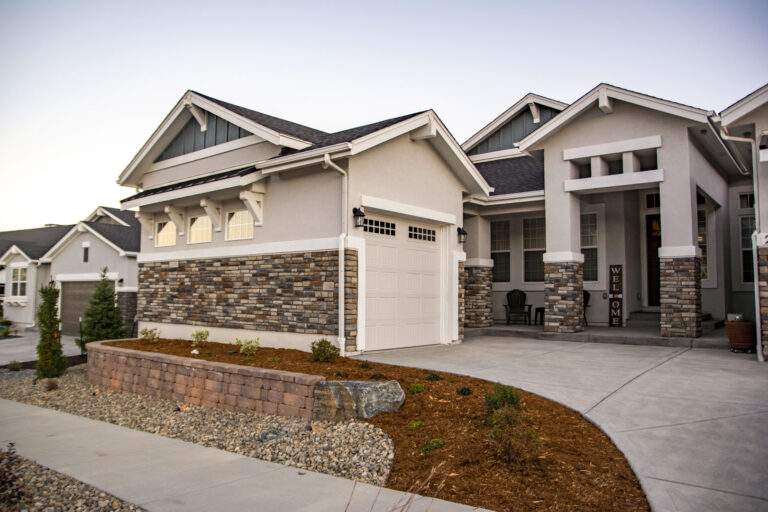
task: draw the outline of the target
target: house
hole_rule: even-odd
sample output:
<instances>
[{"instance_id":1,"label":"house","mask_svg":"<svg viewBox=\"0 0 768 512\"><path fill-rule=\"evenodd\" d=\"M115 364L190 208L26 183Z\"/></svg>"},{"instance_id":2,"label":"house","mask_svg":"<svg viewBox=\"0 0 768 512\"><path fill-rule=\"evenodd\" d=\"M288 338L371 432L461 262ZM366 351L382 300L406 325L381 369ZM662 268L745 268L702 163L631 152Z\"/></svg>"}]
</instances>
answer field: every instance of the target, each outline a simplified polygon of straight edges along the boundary
<instances>
[{"instance_id":1,"label":"house","mask_svg":"<svg viewBox=\"0 0 768 512\"><path fill-rule=\"evenodd\" d=\"M529 93L465 142L463 147L494 191L489 195L477 195L465 200L464 223L469 235L467 246L467 326L481 327L503 319L506 293L513 289L525 290L533 307L544 308L544 331L573 333L583 329L585 316L589 324L624 326L656 316L661 336L700 337L703 319L724 319L727 313L738 312L754 319L755 273L752 256L752 233L762 233L758 244L765 248L766 210L761 210L762 221L756 223L759 199L767 201L768 185L764 184L766 163L753 162L751 146L765 141L768 118L768 85L719 114L607 84L599 84L570 105ZM590 303L584 315L585 290Z\"/></svg>"},{"instance_id":2,"label":"house","mask_svg":"<svg viewBox=\"0 0 768 512\"><path fill-rule=\"evenodd\" d=\"M328 133L189 91L178 102L118 178L118 183L141 190L121 203L124 209L137 208L142 230L139 275L138 316L141 328L157 328L163 336L186 338L199 326L206 326L214 340L260 337L262 344L306 349L319 337L331 337L346 351L376 350L405 345L448 343L459 339L459 269L463 252L458 239L465 196L490 192L487 184L436 114L429 110L332 133Z\"/></svg>"},{"instance_id":3,"label":"house","mask_svg":"<svg viewBox=\"0 0 768 512\"><path fill-rule=\"evenodd\" d=\"M260 337L263 344L305 349L318 337L334 338L347 353L461 340L464 327L482 327L503 319L505 294L512 289L526 290L529 301L544 312L545 331L578 332L588 323L627 326L640 311L656 319L661 336L699 337L705 325L735 311L754 316L754 272L750 274L746 246L757 207L751 166L742 140L760 99L732 114L712 112L601 83L571 105L530 93L460 146L433 111L420 112L330 134L188 90L120 175L117 183L137 189L121 205L134 210L142 226L137 311L140 327L157 328L163 336L185 338L204 325L215 340ZM591 298L584 314L585 289Z\"/></svg>"},{"instance_id":4,"label":"house","mask_svg":"<svg viewBox=\"0 0 768 512\"><path fill-rule=\"evenodd\" d=\"M126 327L130 330L133 326L137 289L137 272L136 255L139 249L140 226L133 213L106 207L98 207L90 216L75 225L56 226L0 233L0 266L6 266L4 316L20 328L33 328L36 323L35 314L39 299L36 290L52 280L60 289L60 312L63 334L78 335L80 319L92 295L103 267L108 269L108 278L115 283L115 289Z\"/></svg>"}]
</instances>

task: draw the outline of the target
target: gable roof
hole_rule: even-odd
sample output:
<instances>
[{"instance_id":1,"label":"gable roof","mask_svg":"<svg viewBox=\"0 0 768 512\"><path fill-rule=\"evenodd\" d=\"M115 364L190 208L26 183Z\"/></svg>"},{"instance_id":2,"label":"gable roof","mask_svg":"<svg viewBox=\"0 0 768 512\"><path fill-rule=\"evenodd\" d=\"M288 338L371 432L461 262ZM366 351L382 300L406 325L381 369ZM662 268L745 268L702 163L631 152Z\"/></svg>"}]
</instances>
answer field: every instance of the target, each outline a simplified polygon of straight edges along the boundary
<instances>
[{"instance_id":1,"label":"gable roof","mask_svg":"<svg viewBox=\"0 0 768 512\"><path fill-rule=\"evenodd\" d=\"M531 104L538 104L560 111L566 108L569 104L533 93L528 93L472 136L461 145L465 151L469 151L502 126L527 108L531 108Z\"/></svg>"},{"instance_id":2,"label":"gable roof","mask_svg":"<svg viewBox=\"0 0 768 512\"><path fill-rule=\"evenodd\" d=\"M87 221L92 222L101 216L105 216L114 220L123 226L130 226L139 225L139 223L135 216L134 212L111 207L99 206L84 220Z\"/></svg>"},{"instance_id":3,"label":"gable roof","mask_svg":"<svg viewBox=\"0 0 768 512\"><path fill-rule=\"evenodd\" d=\"M521 156L512 158L489 161L475 164L478 170L484 178L494 189L491 196L544 190L544 169L543 162L536 158L529 156Z\"/></svg>"},{"instance_id":4,"label":"gable roof","mask_svg":"<svg viewBox=\"0 0 768 512\"><path fill-rule=\"evenodd\" d=\"M140 251L141 225L137 222L129 226L111 224L100 222L82 221L71 227L64 236L39 258L41 262L50 262L57 254L74 240L78 234L87 232L91 233L113 249L121 256L131 256Z\"/></svg>"},{"instance_id":5,"label":"gable roof","mask_svg":"<svg viewBox=\"0 0 768 512\"><path fill-rule=\"evenodd\" d=\"M601 109L610 110L613 99L630 103L687 119L704 124L708 123L710 116L714 115L714 112L618 87L610 84L600 83L565 109L546 124L526 137L517 144L520 151L524 151L552 134L597 102Z\"/></svg>"},{"instance_id":6,"label":"gable roof","mask_svg":"<svg viewBox=\"0 0 768 512\"><path fill-rule=\"evenodd\" d=\"M73 225L58 225L22 230L0 232L0 255L4 255L11 247L15 246L25 254L30 260L38 260L68 232L72 229Z\"/></svg>"},{"instance_id":7,"label":"gable roof","mask_svg":"<svg viewBox=\"0 0 768 512\"><path fill-rule=\"evenodd\" d=\"M743 97L720 112L720 118L722 125L726 126L742 118L768 102L768 83Z\"/></svg>"}]
</instances>

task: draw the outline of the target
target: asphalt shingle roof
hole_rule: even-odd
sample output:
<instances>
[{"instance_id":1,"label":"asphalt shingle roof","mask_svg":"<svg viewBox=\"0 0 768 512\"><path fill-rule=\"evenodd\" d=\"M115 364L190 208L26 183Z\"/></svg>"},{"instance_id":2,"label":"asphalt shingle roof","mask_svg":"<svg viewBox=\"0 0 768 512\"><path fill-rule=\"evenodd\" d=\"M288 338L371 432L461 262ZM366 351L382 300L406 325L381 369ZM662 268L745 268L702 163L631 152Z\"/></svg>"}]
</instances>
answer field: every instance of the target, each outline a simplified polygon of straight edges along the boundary
<instances>
[{"instance_id":1,"label":"asphalt shingle roof","mask_svg":"<svg viewBox=\"0 0 768 512\"><path fill-rule=\"evenodd\" d=\"M121 220L131 226L136 225L140 225L138 220L136 219L134 211L126 210L122 210L117 208L107 207L101 206L100 208L107 211Z\"/></svg>"},{"instance_id":2,"label":"asphalt shingle roof","mask_svg":"<svg viewBox=\"0 0 768 512\"><path fill-rule=\"evenodd\" d=\"M32 259L37 259L41 257L67 233L72 229L73 225L57 225L47 227L12 231L0 232L0 255L4 254L11 246L15 245L21 249L26 255Z\"/></svg>"},{"instance_id":3,"label":"asphalt shingle roof","mask_svg":"<svg viewBox=\"0 0 768 512\"><path fill-rule=\"evenodd\" d=\"M494 187L494 192L490 195L497 195L542 190L544 189L544 167L542 162L534 157L522 156L513 158L478 163L474 164L478 170L491 187Z\"/></svg>"},{"instance_id":4,"label":"asphalt shingle roof","mask_svg":"<svg viewBox=\"0 0 768 512\"><path fill-rule=\"evenodd\" d=\"M128 252L139 252L140 248L140 241L141 231L140 224L134 224L129 227L119 225L96 222L83 222L88 226L121 249Z\"/></svg>"},{"instance_id":5,"label":"asphalt shingle roof","mask_svg":"<svg viewBox=\"0 0 768 512\"><path fill-rule=\"evenodd\" d=\"M245 176L257 171L254 166L249 166L244 168L232 170L206 176L172 184L143 191L122 200L124 202L154 195L165 192L173 191L213 182L229 178Z\"/></svg>"}]
</instances>

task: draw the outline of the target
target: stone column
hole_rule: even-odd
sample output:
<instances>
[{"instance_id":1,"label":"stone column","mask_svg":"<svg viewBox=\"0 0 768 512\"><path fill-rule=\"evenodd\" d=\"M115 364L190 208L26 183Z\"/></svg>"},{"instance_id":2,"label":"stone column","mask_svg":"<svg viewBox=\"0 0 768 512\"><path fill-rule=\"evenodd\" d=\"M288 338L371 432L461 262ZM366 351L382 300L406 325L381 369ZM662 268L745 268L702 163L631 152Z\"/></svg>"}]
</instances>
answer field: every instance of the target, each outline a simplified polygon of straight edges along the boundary
<instances>
[{"instance_id":1,"label":"stone column","mask_svg":"<svg viewBox=\"0 0 768 512\"><path fill-rule=\"evenodd\" d=\"M758 277L757 275L759 290L759 303L763 349L764 354L768 355L768 265L768 246L758 246Z\"/></svg>"},{"instance_id":2,"label":"stone column","mask_svg":"<svg viewBox=\"0 0 768 512\"><path fill-rule=\"evenodd\" d=\"M466 277L465 306L465 327L470 328L487 327L493 325L492 304L492 270L493 264L492 260L469 260L465 263Z\"/></svg>"},{"instance_id":3,"label":"stone column","mask_svg":"<svg viewBox=\"0 0 768 512\"><path fill-rule=\"evenodd\" d=\"M357 328L358 290L358 252L355 250L347 249L345 253L345 289L344 293L345 305L345 351L352 352L357 350L357 336L358 332Z\"/></svg>"},{"instance_id":4,"label":"stone column","mask_svg":"<svg viewBox=\"0 0 768 512\"><path fill-rule=\"evenodd\" d=\"M660 257L660 335L666 337L698 337L702 335L701 312L701 260L697 255L687 257Z\"/></svg>"},{"instance_id":5,"label":"stone column","mask_svg":"<svg viewBox=\"0 0 768 512\"><path fill-rule=\"evenodd\" d=\"M138 332L134 332L134 322L136 318L137 310L137 291L129 292L119 291L116 293L117 299L117 304L120 310L121 315L126 336L138 336Z\"/></svg>"},{"instance_id":6,"label":"stone column","mask_svg":"<svg viewBox=\"0 0 768 512\"><path fill-rule=\"evenodd\" d=\"M583 322L583 259L579 261L547 261L545 254L545 313L544 332L573 333L582 331L584 327Z\"/></svg>"},{"instance_id":7,"label":"stone column","mask_svg":"<svg viewBox=\"0 0 768 512\"><path fill-rule=\"evenodd\" d=\"M458 340L464 340L464 328L466 316L466 310L465 303L466 293L467 273L465 269L463 261L458 261L458 275L459 279L458 294Z\"/></svg>"}]
</instances>

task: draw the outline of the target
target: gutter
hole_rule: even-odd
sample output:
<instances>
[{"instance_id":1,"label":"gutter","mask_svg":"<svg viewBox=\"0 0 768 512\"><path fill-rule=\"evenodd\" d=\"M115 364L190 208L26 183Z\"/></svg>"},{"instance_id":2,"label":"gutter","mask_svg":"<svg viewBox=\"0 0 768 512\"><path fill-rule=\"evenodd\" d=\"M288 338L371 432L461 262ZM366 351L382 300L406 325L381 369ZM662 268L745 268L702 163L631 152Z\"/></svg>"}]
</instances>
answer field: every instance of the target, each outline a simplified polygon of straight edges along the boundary
<instances>
[{"instance_id":1,"label":"gutter","mask_svg":"<svg viewBox=\"0 0 768 512\"><path fill-rule=\"evenodd\" d=\"M338 332L337 339L339 346L340 353L343 357L346 353L345 322L345 255L348 235L347 222L348 194L348 173L331 159L330 153L324 153L322 166L325 170L330 168L340 173L342 178L341 189L342 202L341 215L341 232L339 236L338 261Z\"/></svg>"},{"instance_id":2,"label":"gutter","mask_svg":"<svg viewBox=\"0 0 768 512\"><path fill-rule=\"evenodd\" d=\"M726 128L721 126L720 130L720 134L723 140L740 143L747 143L751 145L752 163L752 170L754 197L755 229L752 235L753 265L753 279L755 299L755 319L757 328L756 349L758 361L764 362L762 331L762 323L760 305L759 276L758 271L758 253L757 238L759 233L761 233L760 216L759 188L758 173L759 164L757 143L753 138L738 137L729 135Z\"/></svg>"}]
</instances>

